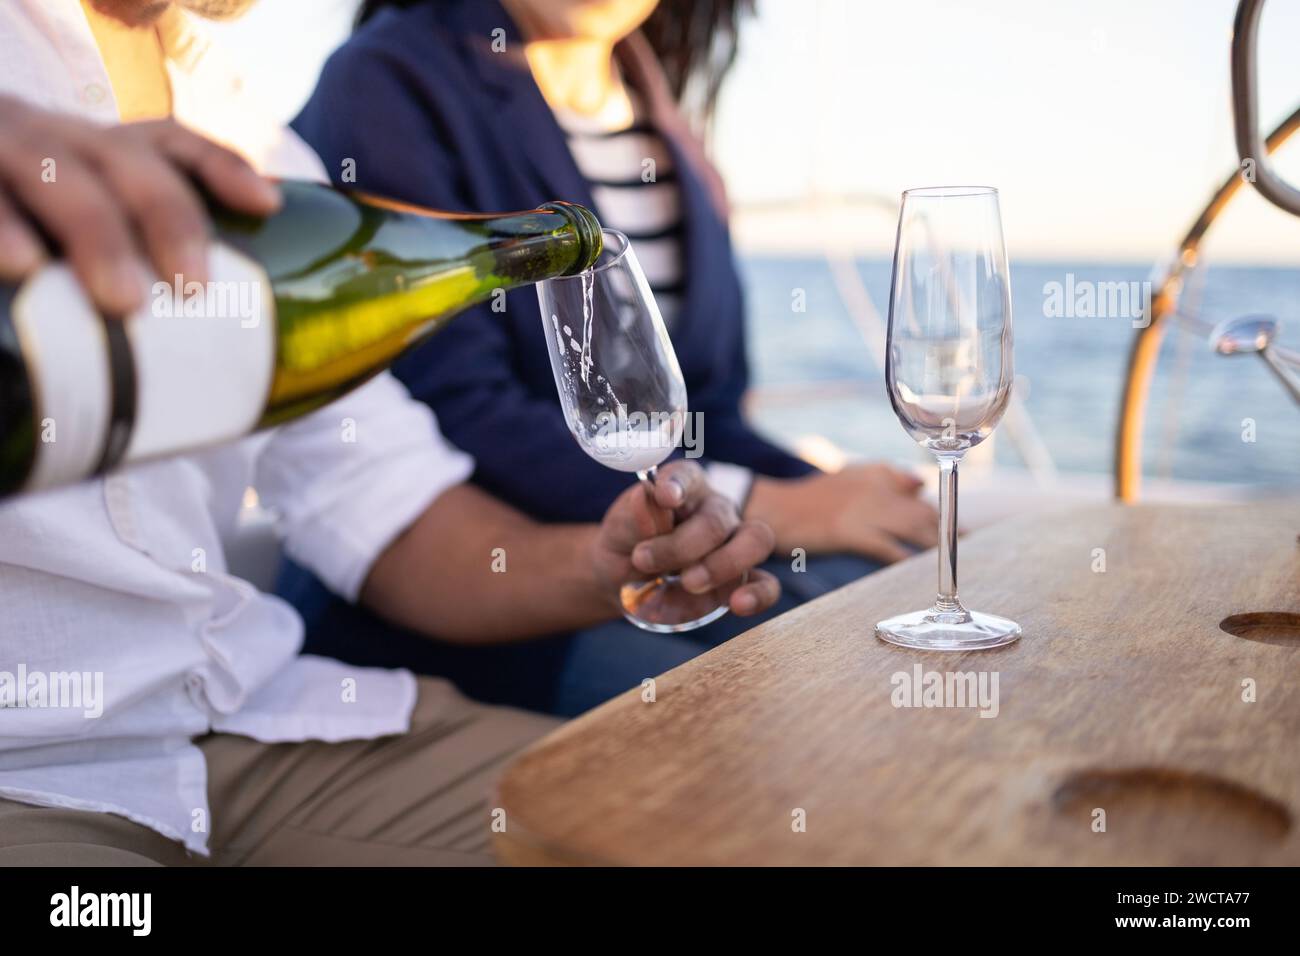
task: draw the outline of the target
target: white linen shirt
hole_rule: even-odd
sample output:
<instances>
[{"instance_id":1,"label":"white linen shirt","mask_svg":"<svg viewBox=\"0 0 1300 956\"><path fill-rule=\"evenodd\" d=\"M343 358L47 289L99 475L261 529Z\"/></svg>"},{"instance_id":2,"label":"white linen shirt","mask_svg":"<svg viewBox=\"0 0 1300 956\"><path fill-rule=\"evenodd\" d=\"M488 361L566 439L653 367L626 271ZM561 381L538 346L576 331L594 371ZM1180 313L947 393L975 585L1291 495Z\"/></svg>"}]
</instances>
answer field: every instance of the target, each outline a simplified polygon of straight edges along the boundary
<instances>
[{"instance_id":1,"label":"white linen shirt","mask_svg":"<svg viewBox=\"0 0 1300 956\"><path fill-rule=\"evenodd\" d=\"M372 738L406 731L416 694L410 673L351 667L322 657L300 656L303 623L291 606L227 572L221 541L234 525L246 487L253 485L276 518L287 551L343 596L354 600L375 557L443 491L469 477L473 462L442 439L432 414L386 373L320 411L289 425L201 453L131 467L108 478L0 504L0 704L0 783L0 797L36 804L120 814L206 855L210 819L205 762L191 739L211 731L236 733L267 742ZM0 7L0 90L43 107L113 124L118 118L109 79L78 0L6 0ZM304 142L268 118L186 15L172 11L162 30L177 119L233 147L270 174L324 180L323 166ZM72 672L102 680L102 701L66 706L74 695L47 695L48 706L32 706L42 679L56 687Z\"/></svg>"}]
</instances>

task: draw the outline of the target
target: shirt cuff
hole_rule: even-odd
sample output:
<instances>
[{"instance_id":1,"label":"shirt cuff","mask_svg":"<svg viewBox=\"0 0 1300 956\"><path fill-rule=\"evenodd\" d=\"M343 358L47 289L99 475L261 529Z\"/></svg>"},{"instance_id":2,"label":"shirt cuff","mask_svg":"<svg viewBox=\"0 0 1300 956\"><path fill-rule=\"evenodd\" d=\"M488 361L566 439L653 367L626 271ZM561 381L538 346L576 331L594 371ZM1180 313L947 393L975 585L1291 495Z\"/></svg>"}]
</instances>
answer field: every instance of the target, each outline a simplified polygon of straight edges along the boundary
<instances>
[{"instance_id":1,"label":"shirt cuff","mask_svg":"<svg viewBox=\"0 0 1300 956\"><path fill-rule=\"evenodd\" d=\"M705 465L706 476L712 488L733 502L739 512L743 512L753 481L753 472L745 467L726 462L710 462Z\"/></svg>"},{"instance_id":2,"label":"shirt cuff","mask_svg":"<svg viewBox=\"0 0 1300 956\"><path fill-rule=\"evenodd\" d=\"M444 491L469 479L475 465L471 457L460 452L449 455L431 449L392 458L383 469L361 476L339 489L344 492L331 505L329 513L306 525L286 541L286 551L297 561L312 569L336 594L355 604L371 568L382 552L420 516Z\"/></svg>"}]
</instances>

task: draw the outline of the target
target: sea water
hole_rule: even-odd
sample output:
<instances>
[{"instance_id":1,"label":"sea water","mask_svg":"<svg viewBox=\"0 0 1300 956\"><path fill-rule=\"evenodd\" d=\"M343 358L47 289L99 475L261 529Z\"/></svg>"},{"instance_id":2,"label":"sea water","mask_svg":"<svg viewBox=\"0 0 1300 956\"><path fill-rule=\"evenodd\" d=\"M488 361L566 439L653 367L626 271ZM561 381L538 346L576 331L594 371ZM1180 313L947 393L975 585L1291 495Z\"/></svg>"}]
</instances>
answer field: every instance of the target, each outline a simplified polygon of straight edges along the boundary
<instances>
[{"instance_id":1,"label":"sea water","mask_svg":"<svg viewBox=\"0 0 1300 956\"><path fill-rule=\"evenodd\" d=\"M751 416L761 430L787 444L807 435L822 435L852 453L927 464L930 457L903 431L888 402L881 368L838 298L829 268L820 258L752 257L741 262L746 287L753 396ZM1145 472L1187 480L1236 482L1300 487L1300 411L1258 359L1244 356L1225 358L1211 353L1203 336L1179 333L1169 328L1147 407ZM1045 286L1073 274L1075 282L1141 282L1149 278L1149 264L1111 265L1011 261L1017 391L1058 467L1066 471L1109 473L1122 383L1134 331L1130 318L1047 318ZM1283 321L1281 344L1300 351L1300 269L1213 266L1206 271L1198 313L1210 321L1250 312L1269 312ZM864 259L857 266L882 320L887 318L891 265L889 259ZM995 452L999 465L1022 465L1002 423L996 433ZM791 288L805 289L807 312L791 314Z\"/></svg>"}]
</instances>

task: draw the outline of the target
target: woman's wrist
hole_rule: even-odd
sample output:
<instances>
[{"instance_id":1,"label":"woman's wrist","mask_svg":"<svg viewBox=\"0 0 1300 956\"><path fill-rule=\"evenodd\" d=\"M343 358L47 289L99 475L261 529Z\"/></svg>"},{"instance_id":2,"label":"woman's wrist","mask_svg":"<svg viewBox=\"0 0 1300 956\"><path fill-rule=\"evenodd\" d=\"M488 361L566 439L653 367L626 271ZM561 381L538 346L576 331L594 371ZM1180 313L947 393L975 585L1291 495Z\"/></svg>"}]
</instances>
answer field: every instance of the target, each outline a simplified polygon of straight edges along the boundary
<instances>
[{"instance_id":1,"label":"woman's wrist","mask_svg":"<svg viewBox=\"0 0 1300 956\"><path fill-rule=\"evenodd\" d=\"M775 533L777 551L788 552L794 548L802 548L809 552L833 551L843 547L845 543L834 540L835 517L833 513L836 507L823 484L824 475L817 473L806 477L794 479L779 479L755 475L743 516L767 523Z\"/></svg>"},{"instance_id":2,"label":"woman's wrist","mask_svg":"<svg viewBox=\"0 0 1300 956\"><path fill-rule=\"evenodd\" d=\"M747 498L741 512L743 518L763 521L771 527L776 537L776 548L784 551L788 545L789 519L792 490L789 486L794 482L755 474L751 483Z\"/></svg>"}]
</instances>

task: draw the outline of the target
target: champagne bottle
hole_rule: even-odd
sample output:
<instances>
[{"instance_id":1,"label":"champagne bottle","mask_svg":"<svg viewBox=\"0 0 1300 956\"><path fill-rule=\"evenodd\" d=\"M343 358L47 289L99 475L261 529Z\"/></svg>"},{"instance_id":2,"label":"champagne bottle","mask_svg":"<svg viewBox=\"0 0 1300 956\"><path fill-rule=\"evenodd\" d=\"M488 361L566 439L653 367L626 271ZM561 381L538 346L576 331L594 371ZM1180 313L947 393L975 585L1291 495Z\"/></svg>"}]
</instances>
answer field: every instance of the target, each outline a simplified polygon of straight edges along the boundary
<instances>
[{"instance_id":1,"label":"champagne bottle","mask_svg":"<svg viewBox=\"0 0 1300 956\"><path fill-rule=\"evenodd\" d=\"M145 308L121 321L99 317L64 263L52 263L17 287L0 283L0 496L81 480L121 464L233 439L317 409L365 380L459 311L516 286L580 272L593 264L601 249L600 223L582 206L558 202L527 212L488 216L442 213L302 181L282 181L283 207L269 218L253 218L212 207L214 235L208 283L187 282L180 276L153 284Z\"/></svg>"}]
</instances>

